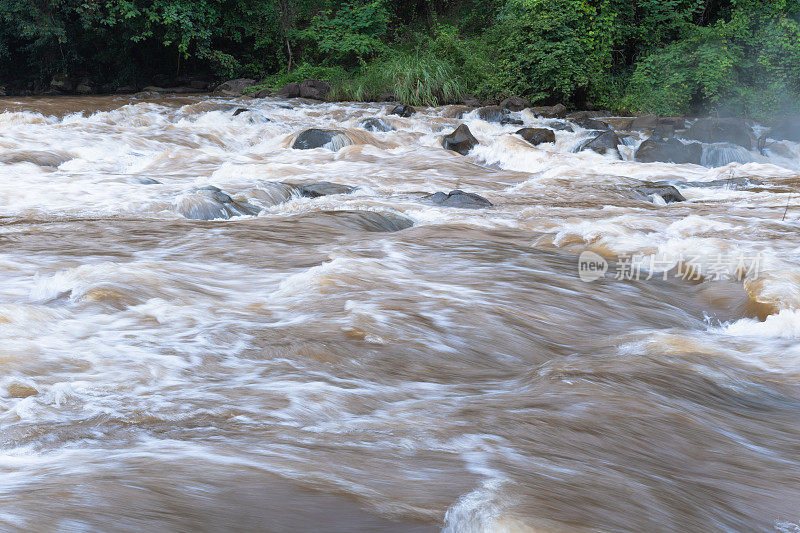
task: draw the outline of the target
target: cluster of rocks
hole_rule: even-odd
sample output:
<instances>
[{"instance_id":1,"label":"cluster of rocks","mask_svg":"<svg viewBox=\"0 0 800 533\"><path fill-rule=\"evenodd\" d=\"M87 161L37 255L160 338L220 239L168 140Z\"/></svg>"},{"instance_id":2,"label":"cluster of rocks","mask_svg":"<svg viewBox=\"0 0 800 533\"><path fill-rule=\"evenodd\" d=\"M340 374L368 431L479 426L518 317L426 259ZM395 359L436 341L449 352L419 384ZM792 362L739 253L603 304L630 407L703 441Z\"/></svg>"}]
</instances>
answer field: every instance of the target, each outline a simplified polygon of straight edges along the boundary
<instances>
[{"instance_id":1,"label":"cluster of rocks","mask_svg":"<svg viewBox=\"0 0 800 533\"><path fill-rule=\"evenodd\" d=\"M157 76L153 79L151 84L146 86L124 85L97 82L89 76L71 76L65 73L56 73L46 86L32 86L21 92L25 94L63 95L118 94L136 94L149 97L157 97L163 94L187 94L207 92L211 85L210 81L196 77L179 77L171 78L164 76Z\"/></svg>"},{"instance_id":2,"label":"cluster of rocks","mask_svg":"<svg viewBox=\"0 0 800 533\"><path fill-rule=\"evenodd\" d=\"M176 200L175 210L188 219L197 220L224 220L239 216L253 216L258 214L262 209L247 200L235 199L217 187L209 185L191 190L183 194ZM358 188L342 184L324 181L301 184L284 182L263 182L256 191L252 191L254 200L265 206L272 206L298 197L314 199L332 195L344 195L353 193ZM383 213L371 211L336 211L342 213L353 215L374 231L398 231L413 226L413 221L399 214L387 212ZM425 202L440 206L467 209L475 209L492 207L491 203L479 195L458 190L447 193L439 192L420 198Z\"/></svg>"},{"instance_id":3,"label":"cluster of rocks","mask_svg":"<svg viewBox=\"0 0 800 533\"><path fill-rule=\"evenodd\" d=\"M742 148L747 151L757 149L762 152L769 145L767 140L800 142L800 119L785 119L758 138L752 125L742 118L710 118L688 119L684 117L661 117L654 115L631 117L615 117L608 111L580 111L569 113L564 105L525 107L523 99L507 99L503 104L480 107L474 110L480 120L505 125L523 123L510 114L515 110L527 109L537 117L550 119L546 128L522 128L515 132L532 145L555 142L555 131L574 131L578 128L590 131L592 136L579 145L576 151L591 150L600 154L613 153L619 154L619 146L625 144L625 138L635 138L642 133L650 135L635 151L634 160L645 163L657 162L699 165L703 163L703 145L722 145ZM445 148L464 155L479 144L466 125L462 124L454 131L443 138L442 143ZM452 116L460 118L473 109L463 107L456 110Z\"/></svg>"}]
</instances>

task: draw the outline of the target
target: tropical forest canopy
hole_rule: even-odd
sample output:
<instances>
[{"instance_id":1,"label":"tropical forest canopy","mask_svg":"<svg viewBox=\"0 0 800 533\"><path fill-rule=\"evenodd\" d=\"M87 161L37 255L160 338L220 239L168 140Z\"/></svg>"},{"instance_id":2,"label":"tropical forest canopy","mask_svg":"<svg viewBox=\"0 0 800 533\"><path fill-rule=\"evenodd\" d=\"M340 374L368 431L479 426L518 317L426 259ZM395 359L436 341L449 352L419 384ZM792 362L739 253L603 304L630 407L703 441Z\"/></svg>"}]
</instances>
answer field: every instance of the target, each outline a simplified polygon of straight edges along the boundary
<instances>
[{"instance_id":1,"label":"tropical forest canopy","mask_svg":"<svg viewBox=\"0 0 800 533\"><path fill-rule=\"evenodd\" d=\"M482 99L515 94L543 104L560 102L658 114L720 113L758 117L798 112L800 91L800 0L169 0L0 0L0 86L35 90L46 87L54 75L86 76L107 87L140 86L160 79L202 76L211 79L251 77L270 87L308 78L324 79L334 86L333 97L366 100L390 93L411 104L431 104L456 101L468 93Z\"/></svg>"}]
</instances>

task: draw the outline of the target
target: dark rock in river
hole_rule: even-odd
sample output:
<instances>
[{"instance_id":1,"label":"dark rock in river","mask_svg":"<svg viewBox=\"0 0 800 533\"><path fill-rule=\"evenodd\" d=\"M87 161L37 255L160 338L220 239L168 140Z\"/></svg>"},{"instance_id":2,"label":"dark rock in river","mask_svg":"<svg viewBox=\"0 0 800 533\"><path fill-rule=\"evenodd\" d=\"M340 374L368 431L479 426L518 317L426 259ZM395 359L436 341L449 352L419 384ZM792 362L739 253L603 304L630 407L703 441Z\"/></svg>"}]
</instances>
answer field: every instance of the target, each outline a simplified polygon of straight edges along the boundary
<instances>
[{"instance_id":1,"label":"dark rock in river","mask_svg":"<svg viewBox=\"0 0 800 533\"><path fill-rule=\"evenodd\" d=\"M555 121L548 123L548 127L553 130L558 131L563 131L574 132L574 128L570 123L563 121Z\"/></svg>"},{"instance_id":2,"label":"dark rock in river","mask_svg":"<svg viewBox=\"0 0 800 533\"><path fill-rule=\"evenodd\" d=\"M567 114L567 108L562 104L558 104L553 106L545 106L531 107L530 109L532 113L536 116L547 118L565 118Z\"/></svg>"},{"instance_id":3,"label":"dark rock in river","mask_svg":"<svg viewBox=\"0 0 800 533\"><path fill-rule=\"evenodd\" d=\"M683 137L700 141L704 143L721 143L726 142L739 145L749 150L752 149L753 139L753 131L744 120L735 118L704 118L696 121L683 135Z\"/></svg>"},{"instance_id":4,"label":"dark rock in river","mask_svg":"<svg viewBox=\"0 0 800 533\"><path fill-rule=\"evenodd\" d=\"M311 129L305 130L298 135L292 145L292 148L302 150L318 148L327 148L333 151L336 151L345 146L351 145L354 143L345 132L337 130L325 129L315 129Z\"/></svg>"},{"instance_id":5,"label":"dark rock in river","mask_svg":"<svg viewBox=\"0 0 800 533\"><path fill-rule=\"evenodd\" d=\"M324 100L330 92L330 85L326 82L314 79L310 79L302 82L299 89L301 97L318 100Z\"/></svg>"},{"instance_id":6,"label":"dark rock in river","mask_svg":"<svg viewBox=\"0 0 800 533\"><path fill-rule=\"evenodd\" d=\"M447 194L442 192L438 192L432 195L425 197L425 199L443 207L449 207L471 209L488 208L493 206L487 199L473 193L469 193L459 190L454 190Z\"/></svg>"},{"instance_id":7,"label":"dark rock in river","mask_svg":"<svg viewBox=\"0 0 800 533\"><path fill-rule=\"evenodd\" d=\"M389 115L397 115L404 118L408 118L414 115L416 111L413 107L403 104L396 106L390 111Z\"/></svg>"},{"instance_id":8,"label":"dark rock in river","mask_svg":"<svg viewBox=\"0 0 800 533\"><path fill-rule=\"evenodd\" d=\"M225 96L241 96L245 89L254 85L255 81L256 80L244 78L230 80L221 84L214 90L214 94Z\"/></svg>"},{"instance_id":9,"label":"dark rock in river","mask_svg":"<svg viewBox=\"0 0 800 533\"><path fill-rule=\"evenodd\" d=\"M778 140L786 140L798 143L800 143L800 117L789 117L770 129L767 137Z\"/></svg>"},{"instance_id":10,"label":"dark rock in river","mask_svg":"<svg viewBox=\"0 0 800 533\"><path fill-rule=\"evenodd\" d=\"M373 132L387 132L395 130L388 122L383 119L375 117L365 119L360 122L361 127L368 131Z\"/></svg>"},{"instance_id":11,"label":"dark rock in river","mask_svg":"<svg viewBox=\"0 0 800 533\"><path fill-rule=\"evenodd\" d=\"M387 212L361 211L337 211L330 214L335 216L338 222L347 225L351 225L366 231L379 232L394 232L403 230L413 226L413 220L399 214Z\"/></svg>"},{"instance_id":12,"label":"dark rock in river","mask_svg":"<svg viewBox=\"0 0 800 533\"><path fill-rule=\"evenodd\" d=\"M276 94L277 97L284 98L296 98L301 96L300 87L299 83L289 83L279 90Z\"/></svg>"},{"instance_id":13,"label":"dark rock in river","mask_svg":"<svg viewBox=\"0 0 800 533\"><path fill-rule=\"evenodd\" d=\"M442 144L445 149L457 152L465 156L475 146L479 144L478 140L474 137L469 129L466 125L462 124L450 134L443 137Z\"/></svg>"},{"instance_id":14,"label":"dark rock in river","mask_svg":"<svg viewBox=\"0 0 800 533\"><path fill-rule=\"evenodd\" d=\"M635 154L635 160L644 163L660 162L682 164L690 163L700 165L703 152L702 147L699 143L690 143L686 144L676 139L672 138L665 140L650 138L641 143Z\"/></svg>"},{"instance_id":15,"label":"dark rock in river","mask_svg":"<svg viewBox=\"0 0 800 533\"><path fill-rule=\"evenodd\" d=\"M228 219L235 216L255 215L259 212L258 208L247 203L241 203L233 200L230 196L213 186L206 186L191 191L180 198L176 205L176 210L188 219L201 220Z\"/></svg>"},{"instance_id":16,"label":"dark rock in river","mask_svg":"<svg viewBox=\"0 0 800 533\"><path fill-rule=\"evenodd\" d=\"M523 121L513 118L509 116L509 110L500 106L486 106L478 109L478 117L482 120L503 125L511 124L512 125L522 125Z\"/></svg>"},{"instance_id":17,"label":"dark rock in river","mask_svg":"<svg viewBox=\"0 0 800 533\"><path fill-rule=\"evenodd\" d=\"M554 143L556 139L555 134L552 130L543 128L522 128L515 133L520 136L534 146L544 143Z\"/></svg>"},{"instance_id":18,"label":"dark rock in river","mask_svg":"<svg viewBox=\"0 0 800 533\"><path fill-rule=\"evenodd\" d=\"M585 142L578 148L578 151L588 150L592 150L598 153L603 154L610 150L618 153L617 146L623 143L614 131L610 130L602 133L596 137Z\"/></svg>"},{"instance_id":19,"label":"dark rock in river","mask_svg":"<svg viewBox=\"0 0 800 533\"><path fill-rule=\"evenodd\" d=\"M315 198L323 196L343 194L349 194L355 191L355 187L330 182L324 181L314 183L295 185L302 196L309 198Z\"/></svg>"},{"instance_id":20,"label":"dark rock in river","mask_svg":"<svg viewBox=\"0 0 800 533\"><path fill-rule=\"evenodd\" d=\"M499 106L487 106L485 107L479 108L477 112L478 118L487 122L501 123L504 118L507 118L508 112L509 111Z\"/></svg>"},{"instance_id":21,"label":"dark rock in river","mask_svg":"<svg viewBox=\"0 0 800 533\"><path fill-rule=\"evenodd\" d=\"M607 130L611 127L606 123L602 121L590 118L580 118L572 120L573 123L582 128L590 130Z\"/></svg>"},{"instance_id":22,"label":"dark rock in river","mask_svg":"<svg viewBox=\"0 0 800 533\"><path fill-rule=\"evenodd\" d=\"M442 118L449 118L462 119L465 115L471 111L470 107L463 105L452 105L445 108L442 112Z\"/></svg>"},{"instance_id":23,"label":"dark rock in river","mask_svg":"<svg viewBox=\"0 0 800 533\"><path fill-rule=\"evenodd\" d=\"M531 103L526 99L516 96L511 97L507 98L500 103L500 106L513 112L522 111L522 110L531 106Z\"/></svg>"},{"instance_id":24,"label":"dark rock in river","mask_svg":"<svg viewBox=\"0 0 800 533\"><path fill-rule=\"evenodd\" d=\"M643 199L651 201L654 196L659 196L667 203L683 202L687 199L672 185L668 185L652 183L646 183L635 188L634 191Z\"/></svg>"},{"instance_id":25,"label":"dark rock in river","mask_svg":"<svg viewBox=\"0 0 800 533\"><path fill-rule=\"evenodd\" d=\"M250 110L246 108L237 108L233 113L232 117L233 116L235 117L243 113L249 112Z\"/></svg>"}]
</instances>

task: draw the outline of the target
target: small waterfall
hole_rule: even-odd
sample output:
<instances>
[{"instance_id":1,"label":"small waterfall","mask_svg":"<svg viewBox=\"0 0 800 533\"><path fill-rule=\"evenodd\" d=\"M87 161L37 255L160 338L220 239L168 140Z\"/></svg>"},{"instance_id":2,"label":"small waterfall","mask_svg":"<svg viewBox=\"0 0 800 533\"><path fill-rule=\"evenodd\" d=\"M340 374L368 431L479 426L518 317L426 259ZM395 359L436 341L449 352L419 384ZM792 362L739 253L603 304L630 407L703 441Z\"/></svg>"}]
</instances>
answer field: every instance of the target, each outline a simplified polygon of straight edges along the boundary
<instances>
[{"instance_id":1,"label":"small waterfall","mask_svg":"<svg viewBox=\"0 0 800 533\"><path fill-rule=\"evenodd\" d=\"M706 167L714 168L724 166L733 163L748 163L761 159L757 154L741 146L726 143L724 144L703 144L703 152L701 160L701 164Z\"/></svg>"}]
</instances>

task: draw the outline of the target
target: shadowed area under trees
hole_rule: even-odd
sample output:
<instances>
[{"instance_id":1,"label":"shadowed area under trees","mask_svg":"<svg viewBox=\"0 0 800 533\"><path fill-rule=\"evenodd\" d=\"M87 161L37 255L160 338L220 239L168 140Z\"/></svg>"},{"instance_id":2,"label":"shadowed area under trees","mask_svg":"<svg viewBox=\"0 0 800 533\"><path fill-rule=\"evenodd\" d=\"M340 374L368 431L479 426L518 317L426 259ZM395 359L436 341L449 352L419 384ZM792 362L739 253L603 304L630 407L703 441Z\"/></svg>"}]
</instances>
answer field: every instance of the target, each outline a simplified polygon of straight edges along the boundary
<instances>
[{"instance_id":1,"label":"shadowed area under trees","mask_svg":"<svg viewBox=\"0 0 800 533\"><path fill-rule=\"evenodd\" d=\"M800 0L415 0L410 2L393 0L108 0L0 0L0 86L9 94L42 93L55 90L89 93L135 90L148 86L192 85L197 88L226 79L244 77L257 80L260 87L276 89L290 82L313 78L331 83L330 99L373 100L389 95L404 103L427 105L458 102L468 95L484 100L517 95L542 104L564 102L575 107L598 107L642 113L674 114L713 113L761 118L798 112L800 89Z\"/></svg>"}]
</instances>

